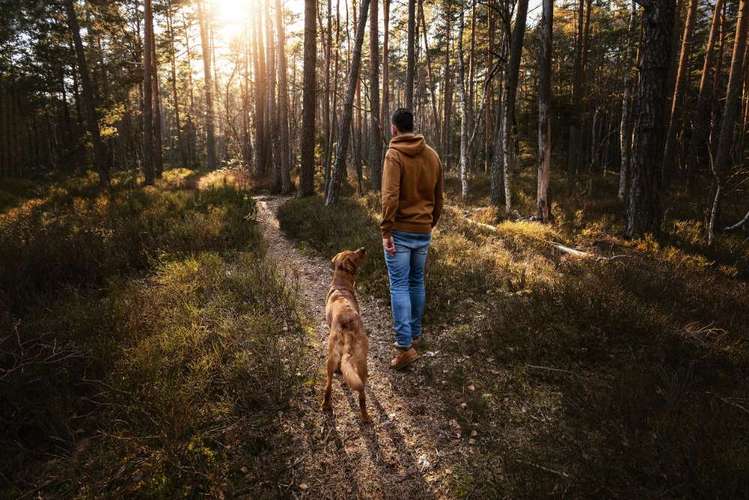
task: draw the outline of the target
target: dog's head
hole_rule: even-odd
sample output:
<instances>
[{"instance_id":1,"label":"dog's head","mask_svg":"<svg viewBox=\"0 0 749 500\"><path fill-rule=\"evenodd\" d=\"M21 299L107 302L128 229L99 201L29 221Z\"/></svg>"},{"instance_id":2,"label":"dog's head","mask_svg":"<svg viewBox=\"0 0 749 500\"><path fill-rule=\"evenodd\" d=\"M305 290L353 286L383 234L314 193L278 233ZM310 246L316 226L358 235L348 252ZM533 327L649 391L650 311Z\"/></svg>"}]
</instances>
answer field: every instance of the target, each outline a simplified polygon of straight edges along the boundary
<instances>
[{"instance_id":1,"label":"dog's head","mask_svg":"<svg viewBox=\"0 0 749 500\"><path fill-rule=\"evenodd\" d=\"M362 247L355 251L345 250L337 254L331 261L331 269L335 271L340 270L347 272L354 276L363 263L366 257L366 249Z\"/></svg>"}]
</instances>

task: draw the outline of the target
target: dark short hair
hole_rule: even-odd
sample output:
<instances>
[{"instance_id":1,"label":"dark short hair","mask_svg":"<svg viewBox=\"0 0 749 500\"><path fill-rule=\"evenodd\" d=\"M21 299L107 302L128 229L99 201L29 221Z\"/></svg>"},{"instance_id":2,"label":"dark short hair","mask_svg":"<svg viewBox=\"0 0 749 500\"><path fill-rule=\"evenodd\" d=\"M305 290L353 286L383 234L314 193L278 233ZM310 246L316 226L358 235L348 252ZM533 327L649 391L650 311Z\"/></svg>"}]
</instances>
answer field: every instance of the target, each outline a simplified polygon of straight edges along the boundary
<instances>
[{"instance_id":1,"label":"dark short hair","mask_svg":"<svg viewBox=\"0 0 749 500\"><path fill-rule=\"evenodd\" d=\"M395 125L399 132L412 132L414 129L414 118L413 113L409 110L405 108L398 108L393 114L391 118L392 125Z\"/></svg>"}]
</instances>

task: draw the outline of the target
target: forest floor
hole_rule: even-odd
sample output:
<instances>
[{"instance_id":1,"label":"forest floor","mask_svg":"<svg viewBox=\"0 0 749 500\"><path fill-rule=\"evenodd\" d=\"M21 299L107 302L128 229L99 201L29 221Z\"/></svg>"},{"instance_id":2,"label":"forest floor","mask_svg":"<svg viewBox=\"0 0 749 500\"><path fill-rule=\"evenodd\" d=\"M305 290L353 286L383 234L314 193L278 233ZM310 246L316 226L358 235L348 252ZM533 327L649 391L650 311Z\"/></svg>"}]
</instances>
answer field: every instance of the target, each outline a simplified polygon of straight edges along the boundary
<instances>
[{"instance_id":1,"label":"forest floor","mask_svg":"<svg viewBox=\"0 0 749 500\"><path fill-rule=\"evenodd\" d=\"M361 422L356 401L339 376L334 384L332 416L320 410L320 383L309 387L294 405L298 414L290 414L285 424L285 431L294 436L298 444L299 456L293 461L295 489L308 498L426 498L447 496L452 475L451 465L464 460L468 450L468 443L458 439L457 423L445 418L442 403L434 392L422 386L423 374L412 370L397 372L388 368L393 352L389 305L369 295L359 293L361 312L369 339L369 379L366 390L368 406L374 422L370 425ZM316 326L316 346L313 350L319 361L319 366L323 368L325 353L324 344L329 331L324 319L325 300L330 286L331 273L329 260L303 253L280 230L276 211L288 198L258 197L258 203L268 255L284 269L284 273L298 289ZM426 352L425 356L435 356L434 352Z\"/></svg>"},{"instance_id":2,"label":"forest floor","mask_svg":"<svg viewBox=\"0 0 749 500\"><path fill-rule=\"evenodd\" d=\"M373 452L360 448L376 437L382 449L387 449L389 420L404 438L410 452L389 475L373 462L374 486L390 484L416 463L418 475L387 493L357 481L357 494L396 497L407 488L424 496L459 498L518 498L559 497L595 498L743 496L749 476L749 429L746 417L749 394L743 381L749 371L749 313L747 271L749 248L741 235L723 235L720 246L710 249L700 242L700 226L685 209L666 222L663 236L631 241L621 237L621 205L612 202L611 186L601 186L598 197L580 204L570 197L555 205L555 224L544 225L521 218L500 218L481 196L463 203L448 184L448 203L433 236L426 276L425 354L405 375L388 371L387 360L392 335L388 310L388 287L378 228L379 200L375 193L343 197L335 207L326 207L320 197L270 202L277 209L281 229L305 258L291 266L310 270L300 290L319 290L304 301L322 309L330 275L327 259L344 249L367 248L369 258L358 274L358 290L366 307L362 310L372 342L369 362L374 372L369 396L403 409L408 418L377 418L373 430L362 429L350 435L354 470ZM354 401L345 389L347 404L336 403L336 419L356 419ZM331 478L314 472L303 477L326 484ZM320 379L308 405L313 410L322 383ZM317 347L320 367L324 349Z\"/></svg>"},{"instance_id":3,"label":"forest floor","mask_svg":"<svg viewBox=\"0 0 749 500\"><path fill-rule=\"evenodd\" d=\"M716 247L706 248L690 197L672 211L662 236L631 241L622 237L622 206L615 199L615 186L602 183L592 199L569 196L554 206L554 225L497 216L480 188L476 197L462 202L449 178L447 206L433 236L426 278L428 296L422 357L404 373L391 371L392 337L388 286L377 223L380 209L377 193L354 195L350 185L336 207L326 207L320 197L298 198L268 196L238 169L208 173L174 168L151 188L123 171L110 192L100 192L93 176L19 184L0 197L0 424L0 497L185 496L272 498L620 498L745 497L749 476L749 329L749 247L743 233L722 234ZM368 405L373 424L361 424L352 392L336 376L332 415L320 410L327 329L322 314L331 277L329 259L338 252L364 246L369 254L356 283L369 343ZM529 213L528 186L518 193L521 213ZM559 244L584 251L583 257L559 249Z\"/></svg>"}]
</instances>

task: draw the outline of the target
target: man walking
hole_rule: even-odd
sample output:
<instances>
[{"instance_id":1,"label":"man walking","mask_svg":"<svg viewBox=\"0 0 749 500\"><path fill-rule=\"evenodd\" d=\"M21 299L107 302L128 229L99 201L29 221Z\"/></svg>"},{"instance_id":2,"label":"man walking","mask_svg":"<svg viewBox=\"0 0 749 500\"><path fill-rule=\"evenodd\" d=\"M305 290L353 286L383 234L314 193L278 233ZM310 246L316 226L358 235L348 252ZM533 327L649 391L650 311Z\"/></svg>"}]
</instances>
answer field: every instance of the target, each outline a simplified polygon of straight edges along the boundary
<instances>
[{"instance_id":1,"label":"man walking","mask_svg":"<svg viewBox=\"0 0 749 500\"><path fill-rule=\"evenodd\" d=\"M440 217L443 199L443 182L442 169L439 157L433 149L426 145L423 135L414 134L414 116L408 109L400 108L392 114L391 125L392 138L385 156L382 185L382 219L381 228L384 250L390 285L392 314L398 353L391 361L391 368L401 369L416 359L418 355L414 348L421 340L421 324L425 306L425 294L424 271L431 238L431 231Z\"/></svg>"}]
</instances>

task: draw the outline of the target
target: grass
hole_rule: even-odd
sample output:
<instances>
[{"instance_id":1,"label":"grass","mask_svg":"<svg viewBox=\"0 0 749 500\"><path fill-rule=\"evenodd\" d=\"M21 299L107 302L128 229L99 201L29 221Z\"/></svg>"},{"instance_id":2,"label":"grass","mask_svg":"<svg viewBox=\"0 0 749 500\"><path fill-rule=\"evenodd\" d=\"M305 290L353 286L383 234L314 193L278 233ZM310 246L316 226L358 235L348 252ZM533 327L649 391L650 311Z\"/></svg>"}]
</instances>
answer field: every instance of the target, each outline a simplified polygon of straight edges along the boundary
<instances>
[{"instance_id":1,"label":"grass","mask_svg":"<svg viewBox=\"0 0 749 500\"><path fill-rule=\"evenodd\" d=\"M89 178L76 178L47 190L45 197L26 200L0 215L0 422L3 427L0 496L16 496L36 489L49 496L219 496L227 490L259 497L278 495L277 484L282 481L290 444L279 423L290 399L313 373L306 360L307 330L296 295L265 259L263 242L254 221L255 202L239 183L212 175L198 190L199 173L169 170L156 187L138 188L126 177L117 178L112 193L100 194Z\"/></svg>"},{"instance_id":2,"label":"grass","mask_svg":"<svg viewBox=\"0 0 749 500\"><path fill-rule=\"evenodd\" d=\"M428 309L426 319L427 347L444 355L423 360L420 369L430 389L439 392L448 418L457 422L464 440L471 439L475 453L454 470L450 493L455 496L503 497L741 497L749 480L749 391L743 382L749 373L749 315L745 246L728 234L717 248L707 249L697 236L700 222L684 212L668 222L661 239L623 240L619 204L603 193L585 205L573 199L560 199L555 207L556 223L548 226L526 221L503 221L477 197L470 203L455 202L455 194L448 190L448 206L434 236L427 279ZM368 247L371 258L360 279L363 290L386 299L387 285L377 225L379 205L374 194L359 198L345 198L336 209L325 208L318 197L290 201L280 210L281 228L304 247L328 257L343 248ZM548 242L555 241L601 255L624 255L614 260L575 259L554 249ZM495 227L490 231L468 219Z\"/></svg>"}]
</instances>

